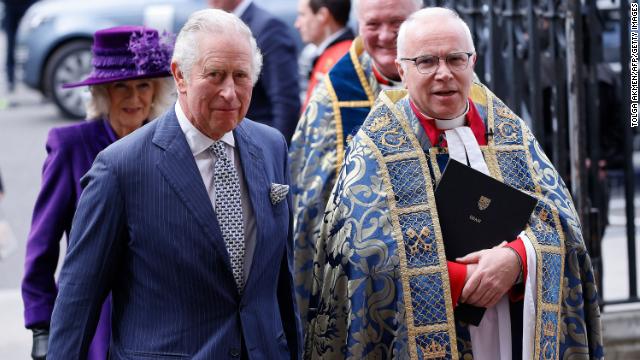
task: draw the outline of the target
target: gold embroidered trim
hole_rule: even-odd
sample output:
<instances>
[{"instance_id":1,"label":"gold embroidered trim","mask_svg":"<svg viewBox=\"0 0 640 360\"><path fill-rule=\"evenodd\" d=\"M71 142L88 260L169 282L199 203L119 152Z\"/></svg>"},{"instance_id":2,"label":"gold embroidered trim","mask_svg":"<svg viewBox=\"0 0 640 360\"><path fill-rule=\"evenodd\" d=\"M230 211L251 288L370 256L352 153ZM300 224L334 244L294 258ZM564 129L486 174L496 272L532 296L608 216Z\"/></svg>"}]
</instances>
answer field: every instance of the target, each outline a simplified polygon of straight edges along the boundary
<instances>
[{"instance_id":1,"label":"gold embroidered trim","mask_svg":"<svg viewBox=\"0 0 640 360\"><path fill-rule=\"evenodd\" d=\"M371 107L371 102L367 100L359 100L357 101L340 101L338 102L338 106L344 108L348 108Z\"/></svg>"},{"instance_id":2,"label":"gold embroidered trim","mask_svg":"<svg viewBox=\"0 0 640 360\"><path fill-rule=\"evenodd\" d=\"M560 338L562 316L561 307L563 297L563 288L565 253L565 236L562 229L557 208L543 197L539 180L536 176L530 151L526 151L527 163L534 182L539 199L543 199L544 203L548 205L551 210L553 216L556 229L555 229L559 236L560 243L560 247L544 245L544 247L539 245L536 251L538 258L543 259L539 251L544 251L548 253L559 253L560 257L560 267L558 295L558 300L557 304L543 304L542 296L537 295L537 303L538 309L545 309L550 312L555 312L557 321L555 332L555 350L556 348L555 359L559 358ZM541 346L540 340L542 336L542 331L549 329L543 329L542 310L537 314L536 325L536 339L535 354L536 358L540 358L540 352L548 346L548 342ZM537 271L538 282L537 287L538 294L542 294L542 264L539 265ZM522 130L523 144L526 146L529 142L528 133Z\"/></svg>"},{"instance_id":3,"label":"gold embroidered trim","mask_svg":"<svg viewBox=\"0 0 640 360\"><path fill-rule=\"evenodd\" d=\"M412 276L433 274L442 272L442 269L438 266L424 266L426 267L408 269L410 268L405 269L408 275Z\"/></svg>"},{"instance_id":4,"label":"gold embroidered trim","mask_svg":"<svg viewBox=\"0 0 640 360\"><path fill-rule=\"evenodd\" d=\"M435 327L415 327L413 310L408 282L410 276L432 273L440 273L444 282L449 283L448 272L442 269L446 264L442 244L442 236L437 213L431 212L433 226L438 246L439 266L426 267L418 269L408 269L403 237L399 229L399 215L412 212L429 210L435 206L433 190L429 183L430 176L426 158L403 113L398 111L389 98L380 98L396 116L413 147L421 151L398 154L384 158L368 135L366 139L380 165L389 203L393 227L392 233L400 249L401 276L403 288L405 292L405 302L411 359L417 358L417 345L415 341L416 336L426 332L434 331ZM523 145L502 145L496 146L493 138L489 139L488 146L481 148L492 176L500 181L504 181L497 159L497 151L524 151L529 172L535 186L535 194L538 200L548 205L555 223L555 229L560 238L560 246L541 245L529 225L525 230L535 250L537 259L536 273L537 281L537 301L535 346L534 350L535 358L539 359L544 350L555 344L543 341L544 335L553 334L555 339L556 359L559 355L559 345L561 330L561 307L562 301L565 255L565 236L560 223L557 207L542 196L542 188L536 172L528 145L530 141L528 134L521 125L515 127L522 130ZM417 158L422 166L423 175L427 181L427 210L423 205L401 210L397 209L386 162ZM561 255L561 268L558 300L557 304L547 304L542 301L542 253ZM442 330L449 333L451 352L454 359L458 357L449 286L444 286L446 294L447 323L440 325ZM510 119L512 114L501 108L494 111L494 95L484 86L479 88L484 90L487 110L487 127L495 130L495 114ZM432 147L429 152L431 162L437 181L441 176L435 154L448 152ZM543 323L542 316L544 312L555 312L557 320L556 324L549 322ZM479 89L473 89L474 97L479 95ZM427 351L438 352L437 346Z\"/></svg>"},{"instance_id":5,"label":"gold embroidered trim","mask_svg":"<svg viewBox=\"0 0 640 360\"><path fill-rule=\"evenodd\" d=\"M418 153L411 151L410 152L406 152L389 155L384 158L385 162L389 163L390 162L401 161L403 160L416 159Z\"/></svg>"},{"instance_id":6,"label":"gold embroidered trim","mask_svg":"<svg viewBox=\"0 0 640 360\"><path fill-rule=\"evenodd\" d=\"M364 71L360 62L359 57L364 51L364 46L361 37L356 37L353 42L349 52L353 64L361 84L369 101L369 106L372 106L375 100L372 90L365 76Z\"/></svg>"},{"instance_id":7,"label":"gold embroidered trim","mask_svg":"<svg viewBox=\"0 0 640 360\"><path fill-rule=\"evenodd\" d=\"M423 211L430 211L430 208L426 205L416 205L414 206L408 207L400 209L397 209L397 214L402 215Z\"/></svg>"},{"instance_id":8,"label":"gold embroidered trim","mask_svg":"<svg viewBox=\"0 0 640 360\"><path fill-rule=\"evenodd\" d=\"M490 173L492 177L504 183L504 180L498 166L496 156L496 149L492 146L480 146L480 148ZM442 176L442 173L439 168L436 157L436 154L448 154L448 148L439 149L434 147L429 149L430 159L436 178L436 182L439 182Z\"/></svg>"},{"instance_id":9,"label":"gold embroidered trim","mask_svg":"<svg viewBox=\"0 0 640 360\"><path fill-rule=\"evenodd\" d=\"M419 345L420 348L423 355L423 359L428 360L443 359L446 355L446 346L443 346L433 340L432 340L430 344L426 346Z\"/></svg>"},{"instance_id":10,"label":"gold embroidered trim","mask_svg":"<svg viewBox=\"0 0 640 360\"><path fill-rule=\"evenodd\" d=\"M443 290L445 298L447 321L447 332L448 332L452 358L458 359L457 340L453 310L451 298L450 282L442 237L437 211L430 211L433 226L435 233L435 241L437 245L440 273L443 283ZM430 209L436 210L435 198L430 179L429 167L426 157L412 128L408 120L403 112L398 111L394 103L383 93L380 97L388 108L394 113L399 123L410 142L414 150L412 151L420 162L426 186L427 196L427 203ZM414 321L413 312L413 308L410 314L407 311L408 323L409 341L412 346L410 347L412 359L417 359L417 349L415 339L420 333L413 325ZM393 198L394 205L390 210L393 218L398 219L398 214L394 199ZM406 270L406 255L404 251L401 252L404 263L401 260L401 264ZM393 224L400 229L399 221ZM384 175L388 176L388 172Z\"/></svg>"},{"instance_id":11,"label":"gold embroidered trim","mask_svg":"<svg viewBox=\"0 0 640 360\"><path fill-rule=\"evenodd\" d=\"M540 248L537 239L527 225L527 227L524 232L527 233L536 253L537 262L536 276L537 274L537 295L536 318L536 337L534 347L534 359L539 359L540 353L540 344L539 331L541 324L542 313L540 304L541 292L541 273L539 264L542 258ZM487 98L487 114L488 128L495 132L494 102L493 101L494 96L485 86L485 91ZM497 151L493 151L486 154L491 158L486 162L491 174L502 181L504 180L497 161ZM489 144L496 148L495 139L496 138L492 137L489 140ZM501 146L504 151L509 151ZM518 147L522 149L523 145Z\"/></svg>"},{"instance_id":12,"label":"gold embroidered trim","mask_svg":"<svg viewBox=\"0 0 640 360\"><path fill-rule=\"evenodd\" d=\"M496 152L501 151L506 151L504 152L511 151L525 151L527 150L525 146L523 145L492 145L492 147Z\"/></svg>"},{"instance_id":13,"label":"gold embroidered trim","mask_svg":"<svg viewBox=\"0 0 640 360\"><path fill-rule=\"evenodd\" d=\"M399 217L395 210L397 207L391 182L389 171L381 153L376 145L370 137L362 130L362 137L371 150L380 167L380 174L382 178L384 190L387 195L387 200L389 204L392 226L392 236L395 240L397 244L400 263L400 274L404 297L404 301L408 335L409 353L411 359L418 359L415 339L414 320L414 312L409 283L409 274L406 270L408 269L406 255L404 251L405 247L403 235L400 230Z\"/></svg>"},{"instance_id":14,"label":"gold embroidered trim","mask_svg":"<svg viewBox=\"0 0 640 360\"><path fill-rule=\"evenodd\" d=\"M541 343L543 333L550 333L549 325L543 324L542 317L543 312L555 312L557 316L557 323L554 330L555 339L556 359L559 355L559 345L561 326L561 308L563 287L562 280L564 276L565 248L564 249L565 236L560 223L558 210L554 204L543 197L541 185L534 169L531 153L528 149L529 138L523 127L517 125L513 127L522 130L523 145L496 145L493 137L489 139L488 146L481 148L491 175L500 181L505 182L497 160L497 152L525 151L527 166L534 184L536 198L551 207L552 216L555 222L555 230L560 238L560 246L546 245L541 245L532 230L527 226L525 231L532 243L538 260L536 269L537 283L537 306L536 321L535 358L539 359L541 355L541 350L553 344ZM561 269L559 289L559 300L557 304L547 304L542 301L542 252L552 254L557 254L561 256ZM513 117L513 113L501 107L494 112L494 105L493 100L495 96L484 86L473 85L472 90L472 100L477 103L483 99L487 108L487 127L495 131L495 113L505 118L521 121ZM431 162L437 181L442 177L437 161L436 155L448 153L448 149L442 149L433 146L429 151ZM480 90L484 92L483 96Z\"/></svg>"},{"instance_id":15,"label":"gold embroidered trim","mask_svg":"<svg viewBox=\"0 0 640 360\"><path fill-rule=\"evenodd\" d=\"M345 153L343 127L341 109L343 107L367 107L371 108L375 99L371 88L365 76L359 57L364 51L363 44L361 38L357 37L353 42L350 48L349 53L356 72L364 91L367 96L368 100L354 101L339 101L336 93L329 76L325 76L324 80L330 96L334 113L336 132L336 156L335 173L337 179L344 160Z\"/></svg>"},{"instance_id":16,"label":"gold embroidered trim","mask_svg":"<svg viewBox=\"0 0 640 360\"><path fill-rule=\"evenodd\" d=\"M336 132L336 162L334 165L335 169L335 173L336 179L339 177L339 173L344 159L344 142L342 120L340 109L338 105L338 98L329 76L325 76L323 80L328 91L332 106Z\"/></svg>"},{"instance_id":17,"label":"gold embroidered trim","mask_svg":"<svg viewBox=\"0 0 640 360\"><path fill-rule=\"evenodd\" d=\"M373 118L370 125L368 125L368 130L373 133L376 133L380 131L384 128L391 124L391 119L386 113L382 116L374 119Z\"/></svg>"},{"instance_id":18,"label":"gold embroidered trim","mask_svg":"<svg viewBox=\"0 0 640 360\"><path fill-rule=\"evenodd\" d=\"M551 245L540 245L540 248L543 252L548 253L558 254L562 254L560 247Z\"/></svg>"},{"instance_id":19,"label":"gold embroidered trim","mask_svg":"<svg viewBox=\"0 0 640 360\"><path fill-rule=\"evenodd\" d=\"M559 217L555 206L542 197L542 191L533 166L532 158L527 146L529 140L522 126L515 126L522 131L523 145L496 145L493 137L489 139L488 148L483 151L489 170L492 176L500 181L504 181L497 159L497 152L524 151L526 155L528 169L535 186L535 193L536 197L551 207L557 231L561 238L561 246L540 245L539 241L529 226L525 230L535 250L537 259L536 274L537 280L536 331L534 351L534 359L540 359L541 351L552 344L546 343L542 345L541 341L543 332L550 333L549 323L543 325L542 315L545 310L557 313L557 325L554 330L556 342L556 359L559 355L559 336L561 317L562 283L559 284L560 291L558 304L546 304L542 302L542 253L552 253L561 255L561 274L560 278L562 281L564 268L564 235L560 226ZM489 129L496 131L495 122L495 114L507 119L517 120L513 113L502 107L494 110L494 95L487 87L483 87L486 95L487 119ZM474 90L471 94L478 95Z\"/></svg>"},{"instance_id":20,"label":"gold embroidered trim","mask_svg":"<svg viewBox=\"0 0 640 360\"><path fill-rule=\"evenodd\" d=\"M541 306L541 308L543 311L554 312L557 306L553 304L548 304L543 302Z\"/></svg>"},{"instance_id":21,"label":"gold embroidered trim","mask_svg":"<svg viewBox=\"0 0 640 360\"><path fill-rule=\"evenodd\" d=\"M484 86L474 82L471 87L470 92L470 96L474 104L482 105L482 106L486 107L487 103L487 98L486 94L484 90Z\"/></svg>"},{"instance_id":22,"label":"gold embroidered trim","mask_svg":"<svg viewBox=\"0 0 640 360\"><path fill-rule=\"evenodd\" d=\"M420 333L437 332L444 332L448 331L448 325L444 323L442 324L423 326L419 326L415 327Z\"/></svg>"},{"instance_id":23,"label":"gold embroidered trim","mask_svg":"<svg viewBox=\"0 0 640 360\"><path fill-rule=\"evenodd\" d=\"M431 147L429 150L429 157L435 177L436 184L440 181L442 174L439 168L437 161L437 154L440 154L445 153L439 150L439 148L435 147Z\"/></svg>"}]
</instances>

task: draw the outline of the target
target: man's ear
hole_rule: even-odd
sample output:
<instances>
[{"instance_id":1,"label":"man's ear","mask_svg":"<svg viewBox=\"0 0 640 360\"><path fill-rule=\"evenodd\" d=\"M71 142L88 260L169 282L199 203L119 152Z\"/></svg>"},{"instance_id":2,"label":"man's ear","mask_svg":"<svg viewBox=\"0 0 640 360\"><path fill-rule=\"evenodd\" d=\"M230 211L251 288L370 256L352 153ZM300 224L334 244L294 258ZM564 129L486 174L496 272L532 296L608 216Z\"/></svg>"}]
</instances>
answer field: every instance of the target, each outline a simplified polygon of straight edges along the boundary
<instances>
[{"instance_id":1,"label":"man's ear","mask_svg":"<svg viewBox=\"0 0 640 360\"><path fill-rule=\"evenodd\" d=\"M179 93L186 93L186 88L187 82L184 76L184 74L180 69L178 65L175 61L173 61L170 66L172 75L173 75L176 85L176 87Z\"/></svg>"},{"instance_id":2,"label":"man's ear","mask_svg":"<svg viewBox=\"0 0 640 360\"><path fill-rule=\"evenodd\" d=\"M320 20L322 24L328 24L330 19L333 17L328 9L328 8L323 6L319 8L315 15L320 17Z\"/></svg>"},{"instance_id":3,"label":"man's ear","mask_svg":"<svg viewBox=\"0 0 640 360\"><path fill-rule=\"evenodd\" d=\"M400 60L396 59L395 62L396 67L398 71L398 73L403 83L404 83L405 75L405 70Z\"/></svg>"}]
</instances>

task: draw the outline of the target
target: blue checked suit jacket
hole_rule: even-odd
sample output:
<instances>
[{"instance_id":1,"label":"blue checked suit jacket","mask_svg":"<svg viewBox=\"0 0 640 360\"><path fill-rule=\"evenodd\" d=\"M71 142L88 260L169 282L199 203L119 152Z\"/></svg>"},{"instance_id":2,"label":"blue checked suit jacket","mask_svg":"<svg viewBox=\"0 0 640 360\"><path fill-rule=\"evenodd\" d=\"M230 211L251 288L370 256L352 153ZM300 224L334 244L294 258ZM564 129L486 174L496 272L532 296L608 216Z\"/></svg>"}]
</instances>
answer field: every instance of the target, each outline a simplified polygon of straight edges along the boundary
<instances>
[{"instance_id":1,"label":"blue checked suit jacket","mask_svg":"<svg viewBox=\"0 0 640 360\"><path fill-rule=\"evenodd\" d=\"M112 293L112 336L110 355L112 359L213 359L238 358L243 340L250 359L282 359L297 358L300 352L301 336L292 287L291 198L273 205L269 196L271 183L288 184L286 141L276 130L247 119L243 120L234 132L247 186L257 222L257 242L251 270L242 296L237 291L231 269L230 262L216 217L193 156L172 109L156 120L110 146L98 155L91 169L83 179L84 190L73 222L67 255L60 275L59 290L53 313L48 359L80 359L85 357L98 319L101 304L108 293Z\"/></svg>"}]
</instances>

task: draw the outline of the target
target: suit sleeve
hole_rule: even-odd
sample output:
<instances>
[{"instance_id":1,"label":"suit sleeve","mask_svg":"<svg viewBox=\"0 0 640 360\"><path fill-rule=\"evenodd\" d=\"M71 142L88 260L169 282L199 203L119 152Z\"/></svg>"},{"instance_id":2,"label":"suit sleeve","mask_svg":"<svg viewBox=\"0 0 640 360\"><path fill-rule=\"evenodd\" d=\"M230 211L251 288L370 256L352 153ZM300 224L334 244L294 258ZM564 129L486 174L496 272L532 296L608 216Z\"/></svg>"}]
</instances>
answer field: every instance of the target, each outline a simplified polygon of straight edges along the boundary
<instances>
[{"instance_id":1,"label":"suit sleeve","mask_svg":"<svg viewBox=\"0 0 640 360\"><path fill-rule=\"evenodd\" d=\"M25 262L25 272L22 284L22 294L25 311L25 327L30 328L37 325L48 326L50 322L57 291L54 277L59 257L60 248L59 244L64 232L70 228L72 218L74 213L76 196L75 191L76 185L70 164L72 148L60 141L56 128L49 133L46 148L48 154L43 166L42 185L34 208L30 233L28 237Z\"/></svg>"},{"instance_id":2,"label":"suit sleeve","mask_svg":"<svg viewBox=\"0 0 640 360\"><path fill-rule=\"evenodd\" d=\"M91 169L81 181L85 188L80 198L77 211L73 221L68 250L60 275L59 284L59 293L55 303L52 317L48 360L85 358L98 321L102 304L111 288L112 279L117 267L119 257L126 240L124 209L124 201L115 175L101 153L96 159Z\"/></svg>"},{"instance_id":3,"label":"suit sleeve","mask_svg":"<svg viewBox=\"0 0 640 360\"><path fill-rule=\"evenodd\" d=\"M289 32L288 26L275 18L268 22L261 34L255 34L261 38L260 45L263 58L263 68L261 74L261 80L268 98L272 105L273 126L281 131L288 143L289 143L294 133L300 111L297 55L295 41Z\"/></svg>"},{"instance_id":4,"label":"suit sleeve","mask_svg":"<svg viewBox=\"0 0 640 360\"><path fill-rule=\"evenodd\" d=\"M291 355L291 359L300 359L302 352L302 337L301 324L295 299L293 272L293 212L291 190L287 196L289 216L289 226L285 249L282 258L278 286L278 298L280 310L282 317L283 327ZM287 157L287 147L283 137L283 156L285 184L290 184L290 180Z\"/></svg>"}]
</instances>

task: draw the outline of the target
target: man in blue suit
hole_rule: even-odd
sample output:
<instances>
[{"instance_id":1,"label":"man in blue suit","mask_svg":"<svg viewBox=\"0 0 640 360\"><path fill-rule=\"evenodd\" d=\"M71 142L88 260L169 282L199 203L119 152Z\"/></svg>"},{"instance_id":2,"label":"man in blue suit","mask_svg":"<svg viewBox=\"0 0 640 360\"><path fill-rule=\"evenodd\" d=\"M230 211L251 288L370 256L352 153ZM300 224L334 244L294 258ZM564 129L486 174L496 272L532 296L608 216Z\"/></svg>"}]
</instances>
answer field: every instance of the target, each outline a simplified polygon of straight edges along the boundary
<instances>
[{"instance_id":1,"label":"man in blue suit","mask_svg":"<svg viewBox=\"0 0 640 360\"><path fill-rule=\"evenodd\" d=\"M300 106L296 42L293 36L293 31L283 22L272 14L255 4L250 0L209 0L210 7L231 12L242 19L250 28L264 57L264 65L258 81L254 88L252 100L246 117L276 128L284 135L289 143L297 125L300 112Z\"/></svg>"},{"instance_id":2,"label":"man in blue suit","mask_svg":"<svg viewBox=\"0 0 640 360\"><path fill-rule=\"evenodd\" d=\"M287 152L285 140L276 130L244 118L251 99L252 89L261 67L261 55L248 27L236 17L223 11L208 9L193 13L178 36L171 66L178 90L178 101L174 109L101 152L83 181L85 186L72 227L67 255L60 275L59 292L53 312L48 359L81 359L85 357L99 314L100 306L108 292L112 293L112 324L111 359L298 359L300 352L301 336L292 285L291 201L287 193Z\"/></svg>"}]
</instances>

